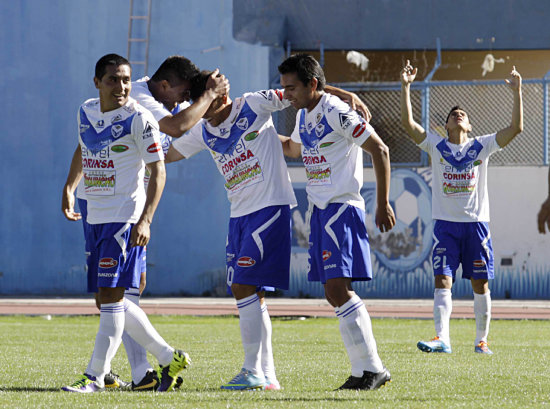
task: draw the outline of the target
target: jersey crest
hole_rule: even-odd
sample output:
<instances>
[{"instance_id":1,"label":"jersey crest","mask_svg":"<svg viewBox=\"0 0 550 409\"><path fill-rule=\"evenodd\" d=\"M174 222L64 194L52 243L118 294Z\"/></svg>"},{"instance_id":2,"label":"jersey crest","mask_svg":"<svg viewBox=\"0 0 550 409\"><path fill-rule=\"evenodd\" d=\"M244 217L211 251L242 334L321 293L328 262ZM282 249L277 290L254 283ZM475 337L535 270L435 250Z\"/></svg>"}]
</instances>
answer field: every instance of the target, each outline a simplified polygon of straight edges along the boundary
<instances>
[{"instance_id":1,"label":"jersey crest","mask_svg":"<svg viewBox=\"0 0 550 409\"><path fill-rule=\"evenodd\" d=\"M455 168L459 171L466 169L471 163L475 161L480 152L483 148L483 145L479 141L475 140L472 146L468 150L464 156L460 159L455 158L452 152L449 148L445 139L436 145L436 147L445 161L446 161Z\"/></svg>"},{"instance_id":2,"label":"jersey crest","mask_svg":"<svg viewBox=\"0 0 550 409\"><path fill-rule=\"evenodd\" d=\"M310 130L307 129L305 121L305 110L303 109L300 114L299 131L300 136L302 143L306 148L310 149L315 148L320 140L333 131L332 127L329 124L325 116L324 115L320 121L318 121L317 125Z\"/></svg>"},{"instance_id":3,"label":"jersey crest","mask_svg":"<svg viewBox=\"0 0 550 409\"><path fill-rule=\"evenodd\" d=\"M114 122L110 125L105 127L102 131L98 132L91 124L82 106L80 109L80 136L86 148L94 154L102 150L106 146L110 145L113 141L131 133L131 125L135 114L130 116L124 120Z\"/></svg>"}]
</instances>

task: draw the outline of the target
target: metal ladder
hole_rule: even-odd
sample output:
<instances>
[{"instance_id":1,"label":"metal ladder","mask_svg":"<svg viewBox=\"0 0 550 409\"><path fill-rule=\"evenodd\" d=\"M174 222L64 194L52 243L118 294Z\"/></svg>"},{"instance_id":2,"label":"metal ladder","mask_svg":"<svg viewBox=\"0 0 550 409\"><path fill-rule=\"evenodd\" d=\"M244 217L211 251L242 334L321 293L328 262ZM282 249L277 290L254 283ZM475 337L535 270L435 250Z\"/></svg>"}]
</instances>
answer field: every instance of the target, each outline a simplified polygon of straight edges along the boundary
<instances>
[{"instance_id":1,"label":"metal ladder","mask_svg":"<svg viewBox=\"0 0 550 409\"><path fill-rule=\"evenodd\" d=\"M134 0L130 0L130 11L129 22L128 41L127 58L132 66L133 76L134 80L147 75L148 69L149 45L151 17L151 10L152 0L137 0L138 6L136 12L134 6ZM135 70L138 66L142 69Z\"/></svg>"}]
</instances>

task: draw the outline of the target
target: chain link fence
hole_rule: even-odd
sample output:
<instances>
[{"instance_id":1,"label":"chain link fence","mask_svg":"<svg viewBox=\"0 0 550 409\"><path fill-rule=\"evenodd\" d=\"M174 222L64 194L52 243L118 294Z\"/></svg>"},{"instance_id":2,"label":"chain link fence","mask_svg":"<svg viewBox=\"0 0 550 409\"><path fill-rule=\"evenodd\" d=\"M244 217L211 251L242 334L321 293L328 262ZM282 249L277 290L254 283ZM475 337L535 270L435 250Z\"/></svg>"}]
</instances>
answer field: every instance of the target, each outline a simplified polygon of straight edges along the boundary
<instances>
[{"instance_id":1,"label":"chain link fence","mask_svg":"<svg viewBox=\"0 0 550 409\"><path fill-rule=\"evenodd\" d=\"M504 82L488 81L486 82L442 82L414 83L411 92L411 101L415 120L421 124L425 124L427 119L422 116L422 104L426 102L430 130L445 136L445 120L450 109L458 104L468 113L473 129L471 135L476 136L488 134L509 126L512 118L513 98L512 92ZM367 105L372 115L371 124L389 148L393 166L429 166L428 157L407 136L400 120L400 83L342 83L335 86L355 92ZM524 131L519 135L503 150L491 156L490 166L516 166L543 165L548 158L544 153L547 138L545 120L548 116L544 93L547 82L542 80L525 80L522 85L523 95ZM290 136L295 124L296 110L291 107L279 113L276 122L279 133ZM302 164L300 159L287 159L289 165L298 167ZM364 154L364 166L371 166L370 155Z\"/></svg>"}]
</instances>

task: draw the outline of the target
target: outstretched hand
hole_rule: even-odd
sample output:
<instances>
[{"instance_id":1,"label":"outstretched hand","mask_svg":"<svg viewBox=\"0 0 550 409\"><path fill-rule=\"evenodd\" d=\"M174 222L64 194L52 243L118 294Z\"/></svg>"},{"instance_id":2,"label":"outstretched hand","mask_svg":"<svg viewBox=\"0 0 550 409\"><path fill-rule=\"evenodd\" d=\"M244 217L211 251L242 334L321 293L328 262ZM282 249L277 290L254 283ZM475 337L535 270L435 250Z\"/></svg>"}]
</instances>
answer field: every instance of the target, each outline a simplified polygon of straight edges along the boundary
<instances>
[{"instance_id":1,"label":"outstretched hand","mask_svg":"<svg viewBox=\"0 0 550 409\"><path fill-rule=\"evenodd\" d=\"M405 66L402 70L401 73L401 81L404 85L412 83L415 79L417 72L417 68L413 68L408 59Z\"/></svg>"},{"instance_id":2,"label":"outstretched hand","mask_svg":"<svg viewBox=\"0 0 550 409\"><path fill-rule=\"evenodd\" d=\"M521 87L522 78L518 71L517 71L515 66L513 66L513 68L510 74L510 79L505 79L505 82L509 85L511 89L516 90L520 89Z\"/></svg>"}]
</instances>

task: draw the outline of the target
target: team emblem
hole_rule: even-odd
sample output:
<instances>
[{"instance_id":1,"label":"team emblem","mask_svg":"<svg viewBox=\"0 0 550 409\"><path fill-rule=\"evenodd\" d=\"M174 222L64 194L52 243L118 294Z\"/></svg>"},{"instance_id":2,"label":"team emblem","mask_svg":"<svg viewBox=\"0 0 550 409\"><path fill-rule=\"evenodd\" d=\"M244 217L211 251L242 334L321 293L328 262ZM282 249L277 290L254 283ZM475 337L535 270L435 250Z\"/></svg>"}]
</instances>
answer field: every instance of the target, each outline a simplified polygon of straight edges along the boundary
<instances>
[{"instance_id":1,"label":"team emblem","mask_svg":"<svg viewBox=\"0 0 550 409\"><path fill-rule=\"evenodd\" d=\"M113 137L115 138L119 138L122 134L124 130L123 126L119 124L118 124L111 126L111 132Z\"/></svg>"},{"instance_id":2,"label":"team emblem","mask_svg":"<svg viewBox=\"0 0 550 409\"><path fill-rule=\"evenodd\" d=\"M236 125L239 129L244 130L248 129L249 124L248 123L248 119L245 117L242 118L238 120L240 121L237 121Z\"/></svg>"},{"instance_id":3,"label":"team emblem","mask_svg":"<svg viewBox=\"0 0 550 409\"><path fill-rule=\"evenodd\" d=\"M315 131L318 138L321 138L323 135L325 130L325 126L322 124L320 124L316 126Z\"/></svg>"}]
</instances>

